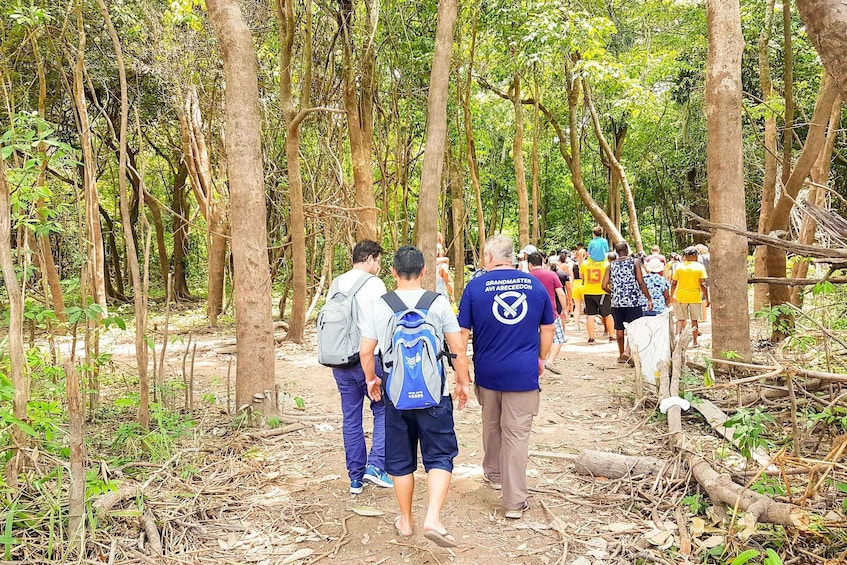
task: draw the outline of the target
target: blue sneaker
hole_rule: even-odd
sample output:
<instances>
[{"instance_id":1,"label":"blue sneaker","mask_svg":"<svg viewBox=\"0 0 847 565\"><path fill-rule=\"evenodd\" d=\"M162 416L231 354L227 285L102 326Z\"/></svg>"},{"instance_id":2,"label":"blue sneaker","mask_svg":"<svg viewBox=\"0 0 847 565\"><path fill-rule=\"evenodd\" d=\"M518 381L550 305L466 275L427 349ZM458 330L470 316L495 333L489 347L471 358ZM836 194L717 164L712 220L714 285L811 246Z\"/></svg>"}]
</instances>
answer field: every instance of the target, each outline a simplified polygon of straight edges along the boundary
<instances>
[{"instance_id":1,"label":"blue sneaker","mask_svg":"<svg viewBox=\"0 0 847 565\"><path fill-rule=\"evenodd\" d=\"M350 485L350 493L356 495L354 494L359 494L363 492L363 482L360 480L351 480Z\"/></svg>"},{"instance_id":2,"label":"blue sneaker","mask_svg":"<svg viewBox=\"0 0 847 565\"><path fill-rule=\"evenodd\" d=\"M369 463L366 468L363 480L370 482L378 486L387 488L389 487L393 487L393 481L384 471Z\"/></svg>"}]
</instances>

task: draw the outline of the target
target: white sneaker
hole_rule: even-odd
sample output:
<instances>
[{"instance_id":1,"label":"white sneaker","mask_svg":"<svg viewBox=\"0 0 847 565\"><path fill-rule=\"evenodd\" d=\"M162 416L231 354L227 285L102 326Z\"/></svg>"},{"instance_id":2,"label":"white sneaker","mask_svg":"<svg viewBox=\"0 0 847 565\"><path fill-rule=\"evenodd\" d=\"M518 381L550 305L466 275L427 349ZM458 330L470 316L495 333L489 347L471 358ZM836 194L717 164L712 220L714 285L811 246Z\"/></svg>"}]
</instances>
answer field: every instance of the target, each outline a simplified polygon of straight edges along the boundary
<instances>
[{"instance_id":1,"label":"white sneaker","mask_svg":"<svg viewBox=\"0 0 847 565\"><path fill-rule=\"evenodd\" d=\"M509 519L522 519L523 513L529 509L529 505L527 501L524 501L522 508L515 510L510 510L505 513L505 517Z\"/></svg>"}]
</instances>

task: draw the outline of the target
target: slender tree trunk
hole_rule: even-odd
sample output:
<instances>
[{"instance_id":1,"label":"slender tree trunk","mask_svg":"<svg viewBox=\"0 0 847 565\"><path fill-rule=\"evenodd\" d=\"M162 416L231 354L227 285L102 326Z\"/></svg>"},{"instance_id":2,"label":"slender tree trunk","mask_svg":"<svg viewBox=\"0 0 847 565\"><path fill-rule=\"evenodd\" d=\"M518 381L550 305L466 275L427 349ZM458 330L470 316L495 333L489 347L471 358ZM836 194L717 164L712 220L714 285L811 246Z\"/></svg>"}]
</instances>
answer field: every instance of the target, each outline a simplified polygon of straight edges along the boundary
<instances>
[{"instance_id":1,"label":"slender tree trunk","mask_svg":"<svg viewBox=\"0 0 847 565\"><path fill-rule=\"evenodd\" d=\"M118 249L115 233L115 227L114 222L106 210L102 206L98 206L99 211L106 228L106 238L112 265L114 268L114 279L115 285L113 289L111 282L111 271L109 267L108 255L103 257L107 260L104 264L104 282L107 292L107 297L120 301L125 301L126 298L120 259L121 255Z\"/></svg>"},{"instance_id":2,"label":"slender tree trunk","mask_svg":"<svg viewBox=\"0 0 847 565\"><path fill-rule=\"evenodd\" d=\"M484 244L486 237L484 214L481 192L481 184L477 159L470 106L470 100L473 64L475 53L477 30L478 12L474 12L473 27L467 75L465 85L464 97L458 96L462 101L464 130L466 142L466 154L471 182L473 187L476 204L476 213L478 236L478 256L481 263L484 252Z\"/></svg>"},{"instance_id":3,"label":"slender tree trunk","mask_svg":"<svg viewBox=\"0 0 847 565\"><path fill-rule=\"evenodd\" d=\"M185 198L185 191L188 169L184 162L179 165L173 182L171 207L175 214L172 219L173 247L172 259L173 263L172 299L179 301L192 299L187 283L185 267L185 256L187 249L188 230L189 226L186 216L190 213Z\"/></svg>"},{"instance_id":4,"label":"slender tree trunk","mask_svg":"<svg viewBox=\"0 0 847 565\"><path fill-rule=\"evenodd\" d=\"M833 105L827 132L825 144L811 173L811 180L812 184L808 192L807 201L818 207L824 207L826 199L826 188L828 184L831 168L831 163L835 142L838 136L842 110L840 97ZM814 244L817 222L810 214L806 214L803 218L797 242L806 245ZM791 274L792 278L806 278L808 271L809 263L798 258L794 263ZM791 292L791 302L799 306L802 293L801 287L795 287Z\"/></svg>"},{"instance_id":5,"label":"slender tree trunk","mask_svg":"<svg viewBox=\"0 0 847 565\"><path fill-rule=\"evenodd\" d=\"M452 247L454 260L453 264L454 268L453 284L454 288L454 296L458 304L464 288L465 256L465 227L467 220L467 215L464 203L464 182L462 176L461 158L451 156L450 168L451 174L450 184L451 192L451 205L453 234Z\"/></svg>"},{"instance_id":6,"label":"slender tree trunk","mask_svg":"<svg viewBox=\"0 0 847 565\"><path fill-rule=\"evenodd\" d=\"M744 46L741 25L739 0L707 0L706 5L709 44L706 83L707 160L710 213L712 220L746 229L742 140L742 108L741 59ZM721 357L732 350L747 360L751 355L750 342L746 268L747 246L746 238L718 229L712 238L711 255L712 260L710 294L712 300L713 334L713 354Z\"/></svg>"},{"instance_id":7,"label":"slender tree trunk","mask_svg":"<svg viewBox=\"0 0 847 565\"><path fill-rule=\"evenodd\" d=\"M534 98L535 102L533 110L533 141L531 157L531 240L537 243L541 243L541 236L539 212L539 166L538 149L540 133L539 118L539 103L540 105L537 73L535 73L534 90Z\"/></svg>"},{"instance_id":8,"label":"slender tree trunk","mask_svg":"<svg viewBox=\"0 0 847 565\"><path fill-rule=\"evenodd\" d=\"M629 185L625 170L616 155L616 151L611 148L602 131L601 125L587 84L583 79L583 87L585 94L585 102L591 116L595 134L609 164L612 175L618 179L624 191L630 223L629 228L635 244L636 249L639 253L643 253L644 249L637 217L633 193Z\"/></svg>"},{"instance_id":9,"label":"slender tree trunk","mask_svg":"<svg viewBox=\"0 0 847 565\"><path fill-rule=\"evenodd\" d=\"M85 489L86 485L84 464L85 458L85 412L79 374L72 362L67 362L65 366L65 384L67 393L69 429L70 465L70 482L68 506L68 536L70 552L81 558L84 554L85 534Z\"/></svg>"},{"instance_id":10,"label":"slender tree trunk","mask_svg":"<svg viewBox=\"0 0 847 565\"><path fill-rule=\"evenodd\" d=\"M758 228L759 233L765 233L771 220L776 196L777 164L777 136L776 117L773 112L767 111L765 118L764 145L764 172ZM772 98L773 94L769 57L769 46L774 16L774 8L775 0L767 0L764 25L760 34L758 46L759 70L759 76L763 99L767 102ZM759 312L767 304L767 284L755 284L753 298L753 312ZM762 246L756 246L754 272L757 277L765 276L767 271L766 262L766 248Z\"/></svg>"},{"instance_id":11,"label":"slender tree trunk","mask_svg":"<svg viewBox=\"0 0 847 565\"><path fill-rule=\"evenodd\" d=\"M518 203L519 244L521 248L534 241L530 241L528 196L526 182L526 173L523 152L523 144L524 130L523 111L521 97L521 82L520 75L515 73L509 93L513 104L515 120L515 131L512 148Z\"/></svg>"},{"instance_id":12,"label":"slender tree trunk","mask_svg":"<svg viewBox=\"0 0 847 565\"><path fill-rule=\"evenodd\" d=\"M423 162L421 184L416 225L417 233L417 246L422 250L426 263L427 275L422 286L434 291L437 271L435 262L437 238L438 198L441 186L447 130L447 106L453 33L457 15L457 0L439 0L435 42L427 105L426 143Z\"/></svg>"},{"instance_id":13,"label":"slender tree trunk","mask_svg":"<svg viewBox=\"0 0 847 565\"><path fill-rule=\"evenodd\" d=\"M96 165L91 142L91 133L84 92L84 57L86 38L82 20L81 7L77 6L77 14L79 33L79 40L77 50L77 58L73 66L73 97L78 119L79 135L83 159L83 195L84 199L88 265L88 277L94 302L102 308L104 316L108 311L104 279L105 267L105 257L102 234L99 217L99 198L96 183Z\"/></svg>"},{"instance_id":14,"label":"slender tree trunk","mask_svg":"<svg viewBox=\"0 0 847 565\"><path fill-rule=\"evenodd\" d=\"M3 278L9 301L9 346L10 376L14 388L13 405L13 416L23 422L27 421L27 407L30 396L29 378L25 370L27 366L24 352L23 329L23 303L20 285L16 276L11 250L11 208L10 189L6 176L5 160L0 153L0 266L3 272ZM27 446L27 434L15 424L11 426L14 449L14 454L10 460L6 469L6 482L13 488L17 488L19 474L22 467L22 457L18 448Z\"/></svg>"},{"instance_id":15,"label":"slender tree trunk","mask_svg":"<svg viewBox=\"0 0 847 565\"><path fill-rule=\"evenodd\" d=\"M301 344L304 335L308 297L307 288L306 241L305 211L299 155L300 138L299 133L299 125L308 112L309 94L311 87L311 52L308 47L311 43L311 2L306 2L306 36L303 40L308 49L304 57L306 65L301 92L299 113L295 107L292 89L292 54L296 28L293 0L277 0L276 5L281 44L280 55L280 103L287 130L285 144L289 186L294 299L286 339ZM369 233L376 233L376 216L368 227ZM370 148L368 148L368 170L370 170ZM373 192L370 186L370 198L373 203Z\"/></svg>"},{"instance_id":16,"label":"slender tree trunk","mask_svg":"<svg viewBox=\"0 0 847 565\"><path fill-rule=\"evenodd\" d=\"M228 203L213 186L208 148L202 128L202 123L197 93L194 88L186 89L184 103L178 114L181 127L183 151L192 189L207 224L208 280L207 313L212 327L216 326L218 315L222 312L225 289L225 271L229 230L228 217Z\"/></svg>"},{"instance_id":17,"label":"slender tree trunk","mask_svg":"<svg viewBox=\"0 0 847 565\"><path fill-rule=\"evenodd\" d=\"M838 87L826 72L821 83L813 115L804 146L780 197L775 205L768 232L778 231L787 231L794 202L825 145L826 130L833 104L838 100L839 94ZM767 247L767 275L773 277L786 277L786 254L784 250ZM790 288L778 285L769 285L768 293L771 307L783 304L790 300ZM771 340L779 341L785 336L776 326Z\"/></svg>"},{"instance_id":18,"label":"slender tree trunk","mask_svg":"<svg viewBox=\"0 0 847 565\"><path fill-rule=\"evenodd\" d=\"M353 30L354 0L339 0L338 22L342 37L343 97L345 108L347 112L348 132L351 150L357 213L358 218L357 233L358 239L377 239L378 214L373 191L373 101L375 85L375 36L378 17L379 4L373 0L366 0L364 14L365 38L361 56L358 82L354 72L353 48L356 35ZM360 89L358 98L356 92L357 81Z\"/></svg>"},{"instance_id":19,"label":"slender tree trunk","mask_svg":"<svg viewBox=\"0 0 847 565\"><path fill-rule=\"evenodd\" d=\"M150 420L149 405L149 383L147 370L148 352L146 337L146 316L147 304L146 297L141 281L141 276L135 240L131 228L127 182L128 91L124 61L120 42L104 0L97 0L113 44L119 76L121 95L121 107L119 148L119 187L121 216L123 227L125 244L132 282L135 314L135 344L137 367L139 374L139 397L138 422L142 428L149 429ZM144 187L139 185L139 195ZM163 281L167 287L167 276Z\"/></svg>"},{"instance_id":20,"label":"slender tree trunk","mask_svg":"<svg viewBox=\"0 0 847 565\"><path fill-rule=\"evenodd\" d=\"M784 51L783 65L784 69L783 77L784 87L783 95L784 101L784 120L783 143L782 173L781 177L783 187L787 184L793 168L792 158L793 150L794 120L795 112L793 94L793 35L791 9L791 0L783 0L783 29Z\"/></svg>"},{"instance_id":21,"label":"slender tree trunk","mask_svg":"<svg viewBox=\"0 0 847 565\"><path fill-rule=\"evenodd\" d=\"M227 128L226 149L232 210L236 333L238 360L236 378L236 405L240 411L248 407L265 415L278 413L274 373L274 348L270 272L267 253L266 210L264 196L264 172L260 134L262 129L257 75L258 66L253 39L236 0L207 0L209 15L222 55L227 88L225 110Z\"/></svg>"}]
</instances>

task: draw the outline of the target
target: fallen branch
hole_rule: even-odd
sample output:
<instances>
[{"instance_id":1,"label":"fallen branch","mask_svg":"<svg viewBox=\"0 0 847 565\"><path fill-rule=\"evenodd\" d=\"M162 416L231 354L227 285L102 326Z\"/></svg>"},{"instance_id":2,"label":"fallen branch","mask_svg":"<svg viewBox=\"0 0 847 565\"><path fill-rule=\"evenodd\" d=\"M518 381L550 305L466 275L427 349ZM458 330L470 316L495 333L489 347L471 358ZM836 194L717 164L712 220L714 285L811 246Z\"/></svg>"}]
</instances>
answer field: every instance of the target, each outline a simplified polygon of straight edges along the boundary
<instances>
[{"instance_id":1,"label":"fallen branch","mask_svg":"<svg viewBox=\"0 0 847 565\"><path fill-rule=\"evenodd\" d=\"M153 519L145 515L139 516L139 521L148 543L148 548L153 555L159 557L163 556L163 550L161 542L161 538L155 523Z\"/></svg>"},{"instance_id":2,"label":"fallen branch","mask_svg":"<svg viewBox=\"0 0 847 565\"><path fill-rule=\"evenodd\" d=\"M574 462L574 471L580 475L599 476L615 479L627 476L657 476L667 464L665 460L647 456L631 456L600 451L586 450L579 455Z\"/></svg>"}]
</instances>

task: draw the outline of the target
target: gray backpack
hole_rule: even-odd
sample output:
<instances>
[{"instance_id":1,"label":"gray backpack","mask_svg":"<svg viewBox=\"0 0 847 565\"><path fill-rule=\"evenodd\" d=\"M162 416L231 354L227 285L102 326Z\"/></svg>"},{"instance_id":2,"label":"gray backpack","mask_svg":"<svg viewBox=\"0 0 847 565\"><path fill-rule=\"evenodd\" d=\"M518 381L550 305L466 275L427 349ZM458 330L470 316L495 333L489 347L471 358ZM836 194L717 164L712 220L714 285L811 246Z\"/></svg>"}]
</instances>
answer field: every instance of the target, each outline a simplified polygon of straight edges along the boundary
<instances>
[{"instance_id":1,"label":"gray backpack","mask_svg":"<svg viewBox=\"0 0 847 565\"><path fill-rule=\"evenodd\" d=\"M320 311L317 318L318 356L318 362L324 366L333 367L344 367L354 365L359 362L359 349L361 337L357 323L358 315L354 296L373 275L364 273L348 292L340 292L336 278L331 285L327 301Z\"/></svg>"}]
</instances>

